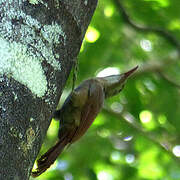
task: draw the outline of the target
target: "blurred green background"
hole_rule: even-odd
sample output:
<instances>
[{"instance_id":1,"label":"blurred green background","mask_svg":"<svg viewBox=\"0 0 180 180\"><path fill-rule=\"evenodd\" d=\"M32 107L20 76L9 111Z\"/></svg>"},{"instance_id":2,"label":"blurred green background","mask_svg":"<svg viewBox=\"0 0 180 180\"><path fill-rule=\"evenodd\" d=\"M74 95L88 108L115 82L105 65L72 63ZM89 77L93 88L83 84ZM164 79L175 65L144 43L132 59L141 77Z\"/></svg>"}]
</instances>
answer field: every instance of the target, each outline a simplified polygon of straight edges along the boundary
<instances>
[{"instance_id":1,"label":"blurred green background","mask_svg":"<svg viewBox=\"0 0 180 180\"><path fill-rule=\"evenodd\" d=\"M123 91L117 96L107 100L104 108L86 134L76 143L67 148L51 168L37 179L42 180L131 180L180 180L180 55L180 0L100 0L92 21L87 31L79 56L79 69L76 84L77 86L82 80L99 75L103 76L111 74L124 72L137 65L140 65L137 73L129 79ZM40 153L43 153L56 142L59 123L53 119L43 146ZM67 83L61 103L70 91L72 86L72 74ZM129 17L125 17L122 12L127 13Z\"/></svg>"}]
</instances>

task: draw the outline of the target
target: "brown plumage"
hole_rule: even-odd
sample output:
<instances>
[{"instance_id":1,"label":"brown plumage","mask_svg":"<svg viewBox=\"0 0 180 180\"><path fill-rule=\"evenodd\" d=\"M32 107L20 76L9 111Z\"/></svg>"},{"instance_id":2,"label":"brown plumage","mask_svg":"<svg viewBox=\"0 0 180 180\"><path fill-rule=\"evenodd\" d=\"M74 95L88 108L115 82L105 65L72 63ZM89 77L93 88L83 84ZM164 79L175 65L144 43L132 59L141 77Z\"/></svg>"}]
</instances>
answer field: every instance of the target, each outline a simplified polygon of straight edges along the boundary
<instances>
[{"instance_id":1,"label":"brown plumage","mask_svg":"<svg viewBox=\"0 0 180 180\"><path fill-rule=\"evenodd\" d=\"M87 80L83 82L68 96L61 109L54 113L54 118L60 120L60 126L58 135L59 139L55 146L51 147L37 162L37 167L36 171L33 171L32 174L33 177L37 177L48 169L54 162L61 153L66 145L73 143L83 136L84 134L93 122L96 117L100 111L103 105L104 99L116 95L123 89L126 79L138 68L136 67L131 70L125 73L118 75L109 76L100 78L94 78Z\"/></svg>"}]
</instances>

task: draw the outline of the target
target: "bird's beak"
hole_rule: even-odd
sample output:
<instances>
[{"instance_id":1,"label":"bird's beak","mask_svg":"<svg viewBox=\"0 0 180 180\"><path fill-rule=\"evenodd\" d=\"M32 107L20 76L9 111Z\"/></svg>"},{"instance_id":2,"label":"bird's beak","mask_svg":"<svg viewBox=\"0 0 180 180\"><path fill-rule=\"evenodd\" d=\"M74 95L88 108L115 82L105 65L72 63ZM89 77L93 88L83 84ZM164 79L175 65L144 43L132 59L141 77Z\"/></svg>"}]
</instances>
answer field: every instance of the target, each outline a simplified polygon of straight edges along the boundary
<instances>
[{"instance_id":1,"label":"bird's beak","mask_svg":"<svg viewBox=\"0 0 180 180\"><path fill-rule=\"evenodd\" d=\"M127 72L124 73L124 78L125 80L132 74L137 70L138 66L137 66L133 68Z\"/></svg>"}]
</instances>

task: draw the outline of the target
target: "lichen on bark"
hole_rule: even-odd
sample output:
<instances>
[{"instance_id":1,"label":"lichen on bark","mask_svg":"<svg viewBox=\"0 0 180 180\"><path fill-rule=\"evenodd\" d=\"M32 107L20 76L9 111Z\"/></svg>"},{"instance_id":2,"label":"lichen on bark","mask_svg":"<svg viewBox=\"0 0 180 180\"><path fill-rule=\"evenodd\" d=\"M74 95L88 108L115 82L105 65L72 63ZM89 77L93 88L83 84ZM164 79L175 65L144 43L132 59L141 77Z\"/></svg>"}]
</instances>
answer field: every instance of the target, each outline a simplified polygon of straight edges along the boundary
<instances>
[{"instance_id":1,"label":"lichen on bark","mask_svg":"<svg viewBox=\"0 0 180 180\"><path fill-rule=\"evenodd\" d=\"M84 5L84 0L52 0L46 1L42 0L35 4L27 0L0 0L0 40L1 44L0 51L0 158L0 179L10 180L15 179L25 180L29 178L32 167L39 151L47 130L50 123L52 114L55 110L67 78L79 52L84 35L96 6L97 1L88 1Z\"/></svg>"}]
</instances>

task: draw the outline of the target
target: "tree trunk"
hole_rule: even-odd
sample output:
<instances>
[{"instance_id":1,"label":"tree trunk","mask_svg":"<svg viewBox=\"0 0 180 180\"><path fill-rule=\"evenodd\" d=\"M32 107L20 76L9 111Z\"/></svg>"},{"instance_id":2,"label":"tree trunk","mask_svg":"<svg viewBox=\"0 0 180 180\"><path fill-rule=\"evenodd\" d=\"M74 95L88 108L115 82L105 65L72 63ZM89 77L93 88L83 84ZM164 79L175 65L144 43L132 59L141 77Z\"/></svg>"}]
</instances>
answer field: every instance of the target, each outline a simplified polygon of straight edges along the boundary
<instances>
[{"instance_id":1,"label":"tree trunk","mask_svg":"<svg viewBox=\"0 0 180 180\"><path fill-rule=\"evenodd\" d=\"M7 0L0 0L0 180L25 180L29 178L32 167L37 156L49 125L50 123L52 114L55 110L67 78L79 52L83 37L88 26L96 6L97 0Z\"/></svg>"}]
</instances>

